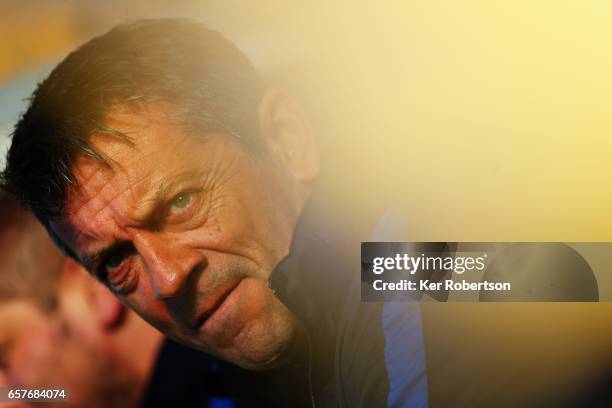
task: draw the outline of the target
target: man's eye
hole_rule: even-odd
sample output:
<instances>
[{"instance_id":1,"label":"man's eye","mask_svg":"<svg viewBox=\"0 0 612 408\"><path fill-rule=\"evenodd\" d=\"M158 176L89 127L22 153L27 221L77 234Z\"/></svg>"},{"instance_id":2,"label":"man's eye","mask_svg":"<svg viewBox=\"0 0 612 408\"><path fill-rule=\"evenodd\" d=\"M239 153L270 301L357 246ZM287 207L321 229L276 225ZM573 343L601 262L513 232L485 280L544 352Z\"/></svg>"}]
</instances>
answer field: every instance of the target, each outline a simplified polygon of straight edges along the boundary
<instances>
[{"instance_id":1,"label":"man's eye","mask_svg":"<svg viewBox=\"0 0 612 408\"><path fill-rule=\"evenodd\" d=\"M175 212L179 212L183 210L188 207L191 203L193 199L193 193L187 193L181 193L172 199L170 206L171 211Z\"/></svg>"},{"instance_id":2,"label":"man's eye","mask_svg":"<svg viewBox=\"0 0 612 408\"><path fill-rule=\"evenodd\" d=\"M122 242L112 249L112 251L101 263L96 275L98 279L110 288L114 292L122 295L126 295L135 289L138 279L138 274L134 272L131 261L136 252L135 248L131 242Z\"/></svg>"},{"instance_id":3,"label":"man's eye","mask_svg":"<svg viewBox=\"0 0 612 408\"><path fill-rule=\"evenodd\" d=\"M106 270L118 268L122 263L125 258L124 254L115 254L106 259L104 263L104 266Z\"/></svg>"}]
</instances>

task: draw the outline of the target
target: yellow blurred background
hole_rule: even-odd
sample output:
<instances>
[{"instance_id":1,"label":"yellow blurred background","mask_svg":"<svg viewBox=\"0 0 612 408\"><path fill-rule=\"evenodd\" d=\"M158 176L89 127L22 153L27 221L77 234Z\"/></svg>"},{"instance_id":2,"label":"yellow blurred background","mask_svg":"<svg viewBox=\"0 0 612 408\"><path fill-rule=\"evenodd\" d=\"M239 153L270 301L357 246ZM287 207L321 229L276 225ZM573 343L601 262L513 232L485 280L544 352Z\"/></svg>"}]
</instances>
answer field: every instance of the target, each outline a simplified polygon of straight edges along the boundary
<instances>
[{"instance_id":1,"label":"yellow blurred background","mask_svg":"<svg viewBox=\"0 0 612 408\"><path fill-rule=\"evenodd\" d=\"M21 75L50 65L87 38L125 20L161 16L189 16L218 29L240 45L266 75L290 88L323 122L322 145L331 152L333 172L341 175L346 188L373 204L390 194L402 198L411 222L415 240L495 240L604 241L612 239L610 171L612 116L608 111L612 104L611 3L597 0L576 2L530 1L501 2L482 0L455 1L307 2L262 1L255 3L235 1L30 1L2 2L3 12L0 17L0 83L9 87Z\"/></svg>"}]
</instances>

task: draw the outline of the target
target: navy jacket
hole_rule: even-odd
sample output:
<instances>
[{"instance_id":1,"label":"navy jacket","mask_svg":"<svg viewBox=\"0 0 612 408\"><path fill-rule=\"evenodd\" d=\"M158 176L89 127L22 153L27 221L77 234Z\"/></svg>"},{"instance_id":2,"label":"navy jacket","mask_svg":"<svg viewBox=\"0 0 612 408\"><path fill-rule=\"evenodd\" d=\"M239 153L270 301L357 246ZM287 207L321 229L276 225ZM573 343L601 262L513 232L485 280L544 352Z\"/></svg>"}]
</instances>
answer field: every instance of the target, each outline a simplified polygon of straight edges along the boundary
<instances>
[{"instance_id":1,"label":"navy jacket","mask_svg":"<svg viewBox=\"0 0 612 408\"><path fill-rule=\"evenodd\" d=\"M279 298L301 321L305 333L302 347L296 350L295 362L305 373L312 407L425 407L428 403L426 374L420 310L417 302L387 303L361 302L360 258L360 240L336 218L318 207L315 197L306 208L296 227L289 254L272 273L269 284Z\"/></svg>"}]
</instances>

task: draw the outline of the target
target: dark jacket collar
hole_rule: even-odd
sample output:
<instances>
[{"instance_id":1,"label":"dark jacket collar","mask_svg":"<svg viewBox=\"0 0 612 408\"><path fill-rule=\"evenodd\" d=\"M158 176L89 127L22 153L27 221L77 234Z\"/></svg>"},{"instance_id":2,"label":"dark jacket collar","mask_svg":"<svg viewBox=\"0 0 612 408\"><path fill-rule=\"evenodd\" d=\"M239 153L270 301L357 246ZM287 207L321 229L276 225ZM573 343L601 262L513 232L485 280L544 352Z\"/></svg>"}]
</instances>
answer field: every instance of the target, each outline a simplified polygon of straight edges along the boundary
<instances>
[{"instance_id":1,"label":"dark jacket collar","mask_svg":"<svg viewBox=\"0 0 612 408\"><path fill-rule=\"evenodd\" d=\"M295 342L306 347L292 347L292 361L306 369L313 405L324 406L334 405L338 398L337 391L336 353L338 337L341 325L342 309L346 302L346 294L350 279L359 279L359 256L351 256L351 250L359 250L359 242L351 248L354 239L347 239L347 231L326 205L326 196L319 190L312 195L296 225L289 253L279 264L271 274L269 285L276 295L296 316L304 329L305 339Z\"/></svg>"},{"instance_id":2,"label":"dark jacket collar","mask_svg":"<svg viewBox=\"0 0 612 408\"><path fill-rule=\"evenodd\" d=\"M351 259L359 248L358 241L353 249L351 244L353 240L347 239L349 232L326 206L324 192L319 188L314 191L307 203L295 227L289 254L279 263L270 276L269 285L279 299L297 315L307 327L313 318L332 318L343 299L339 297L347 283L347 279L358 278L358 274L351 276L355 266L359 267L359 257Z\"/></svg>"}]
</instances>

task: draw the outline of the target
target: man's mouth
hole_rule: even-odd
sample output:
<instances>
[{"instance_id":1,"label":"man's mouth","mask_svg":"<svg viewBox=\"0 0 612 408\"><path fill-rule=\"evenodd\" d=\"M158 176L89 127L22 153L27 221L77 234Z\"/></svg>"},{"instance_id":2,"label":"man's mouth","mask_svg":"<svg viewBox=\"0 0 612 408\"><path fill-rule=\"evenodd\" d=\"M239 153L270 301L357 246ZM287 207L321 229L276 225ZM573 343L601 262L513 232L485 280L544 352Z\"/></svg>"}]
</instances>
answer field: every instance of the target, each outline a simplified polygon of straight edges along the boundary
<instances>
[{"instance_id":1,"label":"man's mouth","mask_svg":"<svg viewBox=\"0 0 612 408\"><path fill-rule=\"evenodd\" d=\"M199 330L214 313L220 308L223 303L229 296L238 285L240 284L241 280L239 280L232 285L227 288L214 302L211 306L204 307L202 312L198 313L196 318L194 320L192 327L195 330Z\"/></svg>"}]
</instances>

